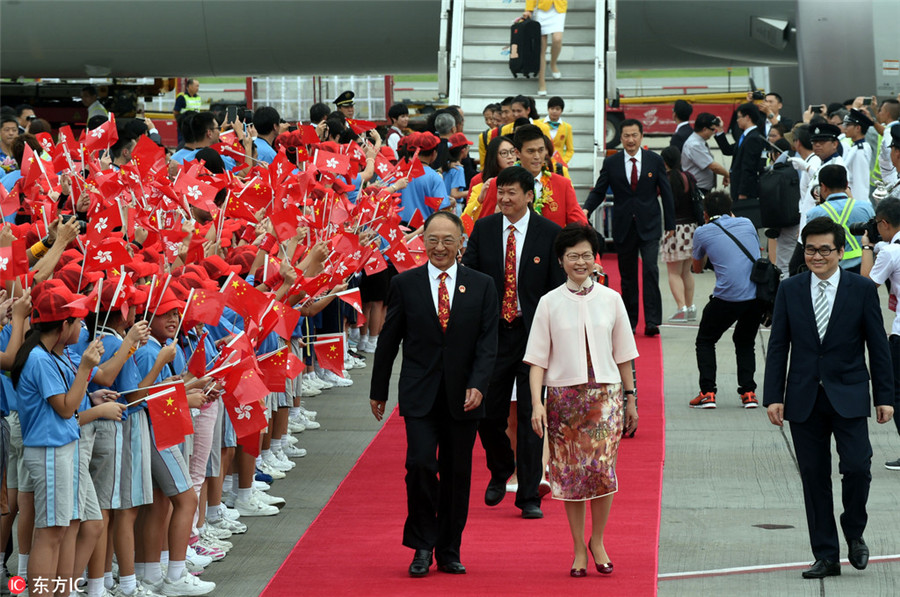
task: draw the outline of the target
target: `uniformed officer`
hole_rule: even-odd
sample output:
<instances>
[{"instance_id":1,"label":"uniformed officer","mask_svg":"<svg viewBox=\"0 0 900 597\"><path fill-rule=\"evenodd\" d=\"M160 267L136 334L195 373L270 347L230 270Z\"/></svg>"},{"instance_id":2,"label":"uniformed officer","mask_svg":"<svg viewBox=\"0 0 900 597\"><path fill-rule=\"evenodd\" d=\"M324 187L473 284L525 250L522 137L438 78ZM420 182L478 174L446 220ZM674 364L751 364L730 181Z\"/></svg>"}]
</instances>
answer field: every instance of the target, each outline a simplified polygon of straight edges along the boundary
<instances>
[{"instance_id":1,"label":"uniformed officer","mask_svg":"<svg viewBox=\"0 0 900 597\"><path fill-rule=\"evenodd\" d=\"M354 118L354 102L355 92L348 90L341 93L333 102L343 114L345 118Z\"/></svg>"},{"instance_id":2,"label":"uniformed officer","mask_svg":"<svg viewBox=\"0 0 900 597\"><path fill-rule=\"evenodd\" d=\"M813 153L822 161L816 173L812 174L809 186L809 192L817 205L820 201L818 194L818 172L827 165L835 165L846 166L840 151L840 145L838 137L842 134L838 126L828 123L818 123L810 127L810 138L813 148Z\"/></svg>"},{"instance_id":3,"label":"uniformed officer","mask_svg":"<svg viewBox=\"0 0 900 597\"><path fill-rule=\"evenodd\" d=\"M873 125L873 121L863 112L854 108L849 113L844 119L843 123L845 133L852 143L850 147L845 153L844 160L848 175L850 194L856 201L869 201L869 174L872 158L872 151L865 139L867 130Z\"/></svg>"}]
</instances>

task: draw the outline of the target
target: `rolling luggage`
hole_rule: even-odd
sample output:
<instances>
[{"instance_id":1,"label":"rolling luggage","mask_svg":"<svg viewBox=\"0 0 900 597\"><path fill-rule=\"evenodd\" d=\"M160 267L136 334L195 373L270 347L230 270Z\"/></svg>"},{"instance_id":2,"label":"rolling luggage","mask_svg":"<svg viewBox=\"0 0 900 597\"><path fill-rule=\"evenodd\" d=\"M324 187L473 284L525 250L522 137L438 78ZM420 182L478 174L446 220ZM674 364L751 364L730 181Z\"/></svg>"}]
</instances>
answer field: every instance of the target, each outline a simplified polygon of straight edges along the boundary
<instances>
[{"instance_id":1,"label":"rolling luggage","mask_svg":"<svg viewBox=\"0 0 900 597\"><path fill-rule=\"evenodd\" d=\"M538 75L541 57L540 53L541 45L541 24L531 19L517 19L511 27L509 68L515 79L520 74L527 78Z\"/></svg>"}]
</instances>

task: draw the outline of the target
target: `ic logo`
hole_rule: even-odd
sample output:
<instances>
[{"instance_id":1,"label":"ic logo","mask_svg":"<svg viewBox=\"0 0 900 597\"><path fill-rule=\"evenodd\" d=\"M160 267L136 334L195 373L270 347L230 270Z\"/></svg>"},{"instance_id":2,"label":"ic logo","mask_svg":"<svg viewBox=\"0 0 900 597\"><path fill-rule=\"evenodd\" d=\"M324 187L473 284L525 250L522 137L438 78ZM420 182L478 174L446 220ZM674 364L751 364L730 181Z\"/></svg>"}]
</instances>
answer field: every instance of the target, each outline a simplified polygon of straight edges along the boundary
<instances>
[{"instance_id":1,"label":"ic logo","mask_svg":"<svg viewBox=\"0 0 900 597\"><path fill-rule=\"evenodd\" d=\"M21 594L26 590L27 586L27 582L23 577L19 576L14 576L8 579L8 587L11 593L15 595Z\"/></svg>"}]
</instances>

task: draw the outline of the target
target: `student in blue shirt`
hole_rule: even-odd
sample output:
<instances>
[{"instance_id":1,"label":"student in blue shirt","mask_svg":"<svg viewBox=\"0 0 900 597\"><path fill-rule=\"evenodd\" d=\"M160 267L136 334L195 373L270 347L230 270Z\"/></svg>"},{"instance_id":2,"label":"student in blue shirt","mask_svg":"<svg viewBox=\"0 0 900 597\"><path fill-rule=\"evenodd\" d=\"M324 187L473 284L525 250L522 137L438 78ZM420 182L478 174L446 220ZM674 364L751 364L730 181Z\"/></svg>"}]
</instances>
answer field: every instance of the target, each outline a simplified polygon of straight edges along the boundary
<instances>
[{"instance_id":1,"label":"student in blue shirt","mask_svg":"<svg viewBox=\"0 0 900 597\"><path fill-rule=\"evenodd\" d=\"M417 208L425 219L436 210L426 203L426 197L435 202L440 199L439 209L444 209L450 206L443 179L430 165L437 155L437 148L441 141L438 137L431 133L415 133L404 138L407 154L411 157L418 148L419 154L418 158L421 162L424 170L424 174L409 181L408 185L401 191L401 221L409 222Z\"/></svg>"}]
</instances>

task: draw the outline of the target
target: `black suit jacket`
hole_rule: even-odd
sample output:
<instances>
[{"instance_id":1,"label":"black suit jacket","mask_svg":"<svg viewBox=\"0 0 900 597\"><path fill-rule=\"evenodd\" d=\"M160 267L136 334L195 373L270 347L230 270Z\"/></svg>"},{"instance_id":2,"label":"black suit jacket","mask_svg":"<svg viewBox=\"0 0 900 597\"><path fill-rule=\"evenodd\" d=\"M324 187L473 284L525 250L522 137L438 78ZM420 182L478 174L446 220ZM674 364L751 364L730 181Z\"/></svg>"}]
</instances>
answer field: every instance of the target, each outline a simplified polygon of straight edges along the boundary
<instances>
[{"instance_id":1,"label":"black suit jacket","mask_svg":"<svg viewBox=\"0 0 900 597\"><path fill-rule=\"evenodd\" d=\"M521 248L517 281L517 289L526 329L530 329L538 302L543 295L565 281L565 275L554 252L554 241L561 228L553 222L531 211L524 242ZM493 279L497 296L503 296L505 273L505 246L503 230L503 214L495 213L476 221L463 258L463 265L488 275ZM497 313L499 318L500 306L498 302Z\"/></svg>"},{"instance_id":2,"label":"black suit jacket","mask_svg":"<svg viewBox=\"0 0 900 597\"><path fill-rule=\"evenodd\" d=\"M716 141L724 155L729 155L733 156L730 172L730 188L732 199L737 200L739 195L743 195L747 198L757 198L759 194L759 177L765 165L762 155L766 148L766 143L759 127L749 131L742 142L729 143L723 134L715 135Z\"/></svg>"},{"instance_id":3,"label":"black suit jacket","mask_svg":"<svg viewBox=\"0 0 900 597\"><path fill-rule=\"evenodd\" d=\"M422 417L430 413L443 382L450 413L457 420L483 418L485 406L464 413L465 392L469 388L475 388L486 395L497 351L498 309L497 294L490 278L478 272L458 267L447 330L442 332L432 296L427 264L395 276L391 282L386 320L378 340L371 380L370 399L387 402L392 367L402 341L403 355L398 391L401 416Z\"/></svg>"},{"instance_id":4,"label":"black suit jacket","mask_svg":"<svg viewBox=\"0 0 900 597\"><path fill-rule=\"evenodd\" d=\"M694 132L693 127L689 122L681 126L680 126L672 136L670 140L670 145L677 147L681 151L686 140Z\"/></svg>"},{"instance_id":5,"label":"black suit jacket","mask_svg":"<svg viewBox=\"0 0 900 597\"><path fill-rule=\"evenodd\" d=\"M612 190L614 207L612 218L613 240L620 245L625 239L633 220L641 240L659 239L663 228L667 230L675 230L675 213L674 200L663 160L658 154L642 148L641 168L636 191L632 191L630 181L625 172L625 152L621 151L605 159L599 176L583 207L590 213L604 200L608 188ZM662 198L662 214L657 198Z\"/></svg>"},{"instance_id":6,"label":"black suit jacket","mask_svg":"<svg viewBox=\"0 0 900 597\"><path fill-rule=\"evenodd\" d=\"M788 278L780 285L776 300L766 361L763 404L784 403L784 419L801 423L809 417L817 397L818 383L822 384L829 400L837 413L846 418L870 416L869 370L866 364L865 349L868 349L869 365L873 374L871 382L875 405L894 405L893 372L890 351L883 323L876 285L868 279L842 270L832 311L824 339L820 342L815 320L810 285L811 272L807 272Z\"/></svg>"}]
</instances>

